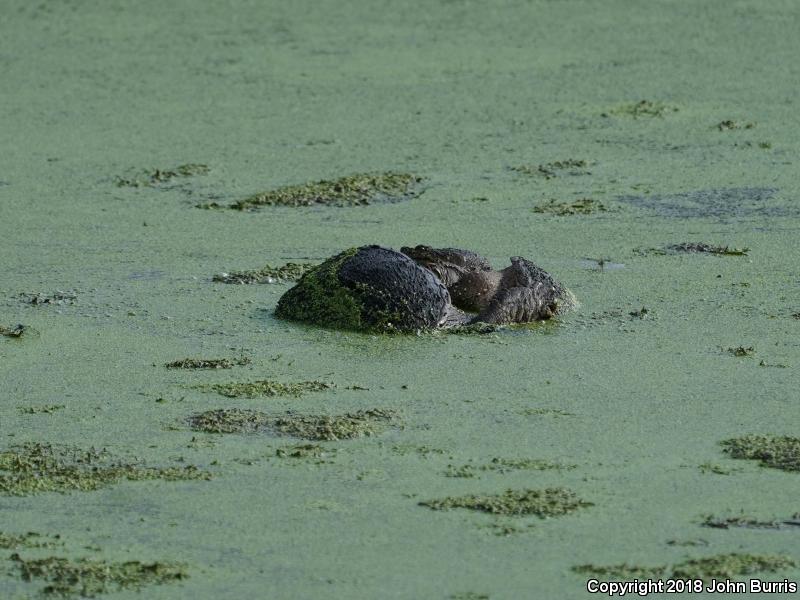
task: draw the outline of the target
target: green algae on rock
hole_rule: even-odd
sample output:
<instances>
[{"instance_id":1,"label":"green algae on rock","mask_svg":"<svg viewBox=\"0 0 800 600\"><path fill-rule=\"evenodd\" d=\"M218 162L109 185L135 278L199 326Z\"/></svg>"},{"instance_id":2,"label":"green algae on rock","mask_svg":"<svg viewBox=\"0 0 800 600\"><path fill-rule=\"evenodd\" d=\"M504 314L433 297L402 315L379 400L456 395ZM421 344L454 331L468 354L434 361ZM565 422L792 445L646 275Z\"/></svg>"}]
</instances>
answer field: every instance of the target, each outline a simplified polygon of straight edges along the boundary
<instances>
[{"instance_id":1,"label":"green algae on rock","mask_svg":"<svg viewBox=\"0 0 800 600\"><path fill-rule=\"evenodd\" d=\"M56 556L34 559L26 559L15 553L8 559L14 563L19 577L26 582L40 580L47 583L41 590L42 596L63 598L84 597L94 597L100 594L127 589L140 590L143 586L170 583L186 579L188 574L184 565L176 563L157 562L145 563L139 561L111 562L86 558L71 559Z\"/></svg>"},{"instance_id":2,"label":"green algae on rock","mask_svg":"<svg viewBox=\"0 0 800 600\"><path fill-rule=\"evenodd\" d=\"M242 397L249 398L264 397L287 396L299 397L306 393L326 390L333 388L333 384L316 381L305 381L293 383L283 383L272 380L259 380L253 382L209 384L202 384L194 387L206 391L212 391L224 396L232 398L238 398Z\"/></svg>"},{"instance_id":3,"label":"green algae on rock","mask_svg":"<svg viewBox=\"0 0 800 600\"><path fill-rule=\"evenodd\" d=\"M563 216L581 214L591 214L597 212L607 212L606 208L601 202L588 198L582 198L573 202L559 202L554 199L548 201L533 208L533 212Z\"/></svg>"},{"instance_id":4,"label":"green algae on rock","mask_svg":"<svg viewBox=\"0 0 800 600\"><path fill-rule=\"evenodd\" d=\"M210 359L188 358L181 359L164 364L166 368L176 369L229 369L235 366L243 366L252 363L251 359L246 357L241 357L237 359Z\"/></svg>"},{"instance_id":5,"label":"green algae on rock","mask_svg":"<svg viewBox=\"0 0 800 600\"><path fill-rule=\"evenodd\" d=\"M291 412L278 416L272 416L261 411L234 408L210 410L189 417L189 423L192 429L212 433L244 433L269 432L316 441L331 441L369 436L380 433L388 422L392 421L396 415L394 411L382 409L367 409L341 415L304 415Z\"/></svg>"},{"instance_id":6,"label":"green algae on rock","mask_svg":"<svg viewBox=\"0 0 800 600\"><path fill-rule=\"evenodd\" d=\"M665 578L672 579L693 579L730 577L766 572L773 572L797 566L796 562L791 557L776 555L759 555L743 553L729 553L696 559L692 559L670 566L643 567L624 563L619 565L598 566L589 564L572 567L572 571L582 574L589 574L616 580L649 579Z\"/></svg>"},{"instance_id":7,"label":"green algae on rock","mask_svg":"<svg viewBox=\"0 0 800 600\"><path fill-rule=\"evenodd\" d=\"M294 207L318 205L335 206L361 206L380 201L396 201L410 198L416 195L412 187L422 180L414 174L387 172L379 174L357 174L343 177L333 180L321 180L317 182L283 187L251 196L233 203L230 207L239 210L250 210L264 206L287 206Z\"/></svg>"},{"instance_id":8,"label":"green algae on rock","mask_svg":"<svg viewBox=\"0 0 800 600\"><path fill-rule=\"evenodd\" d=\"M405 254L377 246L364 246L343 251L307 272L294 287L290 289L279 299L275 312L276 317L333 328L354 330L384 332L432 329L438 326L445 318L449 304L449 296L445 287L430 271L420 266Z\"/></svg>"},{"instance_id":9,"label":"green algae on rock","mask_svg":"<svg viewBox=\"0 0 800 600\"><path fill-rule=\"evenodd\" d=\"M543 518L564 515L584 507L593 506L593 503L584 501L577 497L575 493L567 488L555 488L516 490L506 490L503 494L489 495L469 495L457 497L450 497L439 500L423 501L418 504L437 510L448 510L454 508L465 508L500 515L535 515Z\"/></svg>"},{"instance_id":10,"label":"green algae on rock","mask_svg":"<svg viewBox=\"0 0 800 600\"><path fill-rule=\"evenodd\" d=\"M128 177L123 177L117 176L115 182L118 187L152 187L160 184L165 183L177 178L184 178L199 175L205 175L210 172L210 168L205 164L187 163L171 169L146 169L138 172Z\"/></svg>"},{"instance_id":11,"label":"green algae on rock","mask_svg":"<svg viewBox=\"0 0 800 600\"><path fill-rule=\"evenodd\" d=\"M132 481L149 480L184 480L211 479L211 474L194 466L157 468L115 459L105 450L84 450L74 447L35 443L26 443L0 452L0 495L25 496L45 492L93 491L126 480Z\"/></svg>"},{"instance_id":12,"label":"green algae on rock","mask_svg":"<svg viewBox=\"0 0 800 600\"><path fill-rule=\"evenodd\" d=\"M775 436L750 435L742 437L728 439L721 442L725 452L735 459L759 460L761 466L795 472L800 472L800 438L787 436Z\"/></svg>"},{"instance_id":13,"label":"green algae on rock","mask_svg":"<svg viewBox=\"0 0 800 600\"><path fill-rule=\"evenodd\" d=\"M278 267L273 267L269 265L257 270L241 271L236 271L229 273L221 273L213 276L212 281L217 282L231 284L252 284L275 283L290 281L297 281L307 272L316 265L308 263L296 263L290 262Z\"/></svg>"}]
</instances>

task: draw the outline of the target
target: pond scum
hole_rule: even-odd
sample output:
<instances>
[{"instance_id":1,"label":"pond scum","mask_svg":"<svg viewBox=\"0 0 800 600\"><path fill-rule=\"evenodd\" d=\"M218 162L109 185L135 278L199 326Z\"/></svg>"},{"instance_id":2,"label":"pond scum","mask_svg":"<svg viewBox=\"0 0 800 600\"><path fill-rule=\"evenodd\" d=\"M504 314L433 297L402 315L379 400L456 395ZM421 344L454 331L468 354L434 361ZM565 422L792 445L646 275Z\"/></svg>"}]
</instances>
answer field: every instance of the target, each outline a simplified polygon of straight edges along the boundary
<instances>
[{"instance_id":1,"label":"pond scum","mask_svg":"<svg viewBox=\"0 0 800 600\"><path fill-rule=\"evenodd\" d=\"M285 206L294 207L318 205L336 206L340 207L368 205L380 201L397 201L411 198L416 195L413 186L421 181L419 177L406 173L387 172L378 174L357 174L343 177L333 180L321 180L316 182L282 187L253 195L233 203L228 207L237 210L251 210L265 206ZM202 208L218 208L215 204L197 205Z\"/></svg>"},{"instance_id":2,"label":"pond scum","mask_svg":"<svg viewBox=\"0 0 800 600\"><path fill-rule=\"evenodd\" d=\"M593 503L582 500L572 491L565 488L553 488L518 490L507 490L501 494L491 495L468 495L420 502L419 504L435 510L448 510L454 508L465 508L497 515L534 515L544 518L564 515L585 507L593 506Z\"/></svg>"},{"instance_id":3,"label":"pond scum","mask_svg":"<svg viewBox=\"0 0 800 600\"><path fill-rule=\"evenodd\" d=\"M126 480L135 481L160 479L172 481L185 480L210 479L212 475L193 466L157 468L115 459L108 451L92 449L84 450L74 447L35 443L26 443L0 452L0 495L23 496L46 492L93 491Z\"/></svg>"},{"instance_id":4,"label":"pond scum","mask_svg":"<svg viewBox=\"0 0 800 600\"><path fill-rule=\"evenodd\" d=\"M231 408L211 410L195 414L189 418L190 427L194 430L210 433L245 433L268 432L316 441L334 441L375 435L383 431L396 415L394 411L382 409L368 409L340 415L302 415L290 411L277 417L255 410Z\"/></svg>"},{"instance_id":5,"label":"pond scum","mask_svg":"<svg viewBox=\"0 0 800 600\"><path fill-rule=\"evenodd\" d=\"M195 386L196 389L215 392L226 397L235 398L243 397L248 398L282 396L289 396L298 397L306 393L321 391L333 388L333 384L316 381L306 381L294 383L282 383L271 380L260 380L252 382L211 384L203 384Z\"/></svg>"},{"instance_id":6,"label":"pond scum","mask_svg":"<svg viewBox=\"0 0 800 600\"><path fill-rule=\"evenodd\" d=\"M625 564L602 566L588 564L572 567L573 572L618 580L647 579L682 579L727 578L764 572L773 572L798 566L790 557L778 555L759 555L743 553L730 553L689 560L670 566L645 567Z\"/></svg>"},{"instance_id":7,"label":"pond scum","mask_svg":"<svg viewBox=\"0 0 800 600\"><path fill-rule=\"evenodd\" d=\"M800 438L785 436L748 435L743 437L727 439L721 442L725 452L735 459L760 460L760 466L796 472L800 472Z\"/></svg>"},{"instance_id":8,"label":"pond scum","mask_svg":"<svg viewBox=\"0 0 800 600\"><path fill-rule=\"evenodd\" d=\"M217 282L231 284L253 284L276 283L299 280L302 276L316 265L309 263L296 263L290 262L278 267L273 267L269 265L257 270L241 271L236 271L229 273L223 273L217 274L212 277L212 281Z\"/></svg>"}]
</instances>

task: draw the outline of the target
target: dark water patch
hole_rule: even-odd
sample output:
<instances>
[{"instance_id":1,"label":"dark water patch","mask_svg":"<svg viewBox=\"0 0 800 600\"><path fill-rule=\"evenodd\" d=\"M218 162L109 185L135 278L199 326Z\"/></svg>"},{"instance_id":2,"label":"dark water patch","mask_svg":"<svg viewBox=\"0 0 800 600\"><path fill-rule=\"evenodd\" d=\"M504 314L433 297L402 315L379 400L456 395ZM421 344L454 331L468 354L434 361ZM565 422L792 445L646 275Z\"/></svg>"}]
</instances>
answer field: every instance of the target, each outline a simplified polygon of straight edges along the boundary
<instances>
[{"instance_id":1,"label":"dark water patch","mask_svg":"<svg viewBox=\"0 0 800 600\"><path fill-rule=\"evenodd\" d=\"M86 450L71 446L36 443L26 443L0 452L0 495L25 496L46 492L93 491L122 481L161 480L177 481L184 480L211 479L211 474L194 466L176 467L149 467L140 463L116 458L105 449L97 450L93 448Z\"/></svg>"},{"instance_id":2,"label":"dark water patch","mask_svg":"<svg viewBox=\"0 0 800 600\"><path fill-rule=\"evenodd\" d=\"M532 209L532 212L562 216L575 215L586 215L601 212L606 212L608 209L599 201L589 198L582 198L572 202L560 202L554 199L538 205Z\"/></svg>"},{"instance_id":3,"label":"dark water patch","mask_svg":"<svg viewBox=\"0 0 800 600\"><path fill-rule=\"evenodd\" d=\"M230 284L255 284L278 283L290 281L297 281L307 272L317 265L309 263L296 263L290 262L278 267L267 265L261 269L245 271L236 271L229 273L221 273L213 276L211 281Z\"/></svg>"},{"instance_id":4,"label":"dark water patch","mask_svg":"<svg viewBox=\"0 0 800 600\"><path fill-rule=\"evenodd\" d=\"M326 390L336 387L332 384L318 381L306 381L291 383L283 383L272 380L260 380L252 382L238 382L215 384L202 384L195 387L204 391L212 391L227 397L234 398L244 397L249 398L283 396L299 397L306 393Z\"/></svg>"},{"instance_id":5,"label":"dark water patch","mask_svg":"<svg viewBox=\"0 0 800 600\"><path fill-rule=\"evenodd\" d=\"M725 452L735 459L759 460L761 466L793 472L800 472L800 438L787 436L775 436L750 435L726 440L721 442Z\"/></svg>"},{"instance_id":6,"label":"dark water patch","mask_svg":"<svg viewBox=\"0 0 800 600\"><path fill-rule=\"evenodd\" d=\"M435 510L449 510L455 508L463 508L498 515L534 515L543 518L564 515L585 507L593 506L593 503L581 500L574 492L565 488L547 488L545 489L507 490L501 494L491 495L468 495L421 502L419 504Z\"/></svg>"},{"instance_id":7,"label":"dark water patch","mask_svg":"<svg viewBox=\"0 0 800 600\"><path fill-rule=\"evenodd\" d=\"M334 180L321 180L316 182L282 187L253 195L233 203L229 207L238 210L251 210L266 206L284 206L295 207L321 205L328 206L362 206L380 202L393 202L410 199L418 194L417 185L422 179L412 174L388 172L379 174L359 174L341 177Z\"/></svg>"},{"instance_id":8,"label":"dark water patch","mask_svg":"<svg viewBox=\"0 0 800 600\"><path fill-rule=\"evenodd\" d=\"M290 412L276 417L260 411L234 408L210 410L193 415L188 419L192 429L212 433L247 433L268 432L315 441L332 441L372 436L381 433L396 417L395 411L384 409L368 409L340 415L306 415Z\"/></svg>"},{"instance_id":9,"label":"dark water patch","mask_svg":"<svg viewBox=\"0 0 800 600\"><path fill-rule=\"evenodd\" d=\"M119 187L156 187L171 182L176 179L181 179L201 175L205 175L209 173L210 169L207 165L194 163L190 163L167 169L162 169L158 168L137 170L125 176L117 176L114 183Z\"/></svg>"},{"instance_id":10,"label":"dark water patch","mask_svg":"<svg viewBox=\"0 0 800 600\"><path fill-rule=\"evenodd\" d=\"M767 572L771 573L797 566L797 562L788 556L776 555L759 555L743 553L730 553L689 560L669 566L646 567L626 564L599 566L590 564L576 566L571 569L577 573L596 576L614 580L681 579L726 578L744 575Z\"/></svg>"},{"instance_id":11,"label":"dark water patch","mask_svg":"<svg viewBox=\"0 0 800 600\"><path fill-rule=\"evenodd\" d=\"M800 208L767 204L777 194L778 188L749 187L747 188L725 188L702 190L680 193L643 196L625 195L615 197L619 201L634 206L651 210L661 216L677 218L715 218L719 219L734 218L795 216L800 214Z\"/></svg>"}]
</instances>

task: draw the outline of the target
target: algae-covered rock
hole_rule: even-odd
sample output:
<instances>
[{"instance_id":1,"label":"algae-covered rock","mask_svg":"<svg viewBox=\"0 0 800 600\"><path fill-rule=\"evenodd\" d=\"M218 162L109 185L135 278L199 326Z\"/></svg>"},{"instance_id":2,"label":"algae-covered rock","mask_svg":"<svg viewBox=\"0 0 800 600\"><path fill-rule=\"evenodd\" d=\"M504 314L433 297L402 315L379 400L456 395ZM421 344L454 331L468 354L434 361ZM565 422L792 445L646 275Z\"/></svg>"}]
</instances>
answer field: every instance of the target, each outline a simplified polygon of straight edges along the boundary
<instances>
[{"instance_id":1,"label":"algae-covered rock","mask_svg":"<svg viewBox=\"0 0 800 600\"><path fill-rule=\"evenodd\" d=\"M276 316L332 328L373 331L408 331L437 328L446 320L451 299L446 288L434 274L400 252L375 245L347 249L307 272L298 283L281 297L276 308Z\"/></svg>"}]
</instances>

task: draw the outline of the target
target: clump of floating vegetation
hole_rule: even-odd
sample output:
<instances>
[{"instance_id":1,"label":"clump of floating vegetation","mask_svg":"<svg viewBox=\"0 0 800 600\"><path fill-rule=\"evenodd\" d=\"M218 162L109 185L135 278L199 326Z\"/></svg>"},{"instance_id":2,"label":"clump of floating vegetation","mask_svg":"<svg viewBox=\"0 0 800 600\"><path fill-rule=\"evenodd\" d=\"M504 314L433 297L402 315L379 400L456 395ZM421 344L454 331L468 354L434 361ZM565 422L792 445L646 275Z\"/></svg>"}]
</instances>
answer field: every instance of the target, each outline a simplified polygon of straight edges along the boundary
<instances>
[{"instance_id":1,"label":"clump of floating vegetation","mask_svg":"<svg viewBox=\"0 0 800 600\"><path fill-rule=\"evenodd\" d=\"M642 100L635 103L623 104L601 115L607 117L611 115L625 116L637 119L643 117L649 118L656 117L662 117L666 114L679 111L677 107L658 102L646 100Z\"/></svg>"},{"instance_id":2,"label":"clump of floating vegetation","mask_svg":"<svg viewBox=\"0 0 800 600\"><path fill-rule=\"evenodd\" d=\"M166 368L193 369L229 369L235 366L243 366L252 363L251 359L243 356L237 359L210 359L188 358L181 359L164 364Z\"/></svg>"},{"instance_id":3,"label":"clump of floating vegetation","mask_svg":"<svg viewBox=\"0 0 800 600\"><path fill-rule=\"evenodd\" d=\"M276 451L276 456L280 458L296 458L300 459L321 458L325 456L327 452L323 447L317 444L303 444L301 445L289 446L282 448L278 448Z\"/></svg>"},{"instance_id":4,"label":"clump of floating vegetation","mask_svg":"<svg viewBox=\"0 0 800 600\"><path fill-rule=\"evenodd\" d=\"M534 175L541 176L548 180L557 177L560 172L565 172L569 175L579 175L590 174L590 172L585 170L587 166L587 160L567 159L562 161L556 161L535 166L525 165L515 167L511 167L511 170L526 175Z\"/></svg>"},{"instance_id":5,"label":"clump of floating vegetation","mask_svg":"<svg viewBox=\"0 0 800 600\"><path fill-rule=\"evenodd\" d=\"M272 426L274 430L285 435L318 441L332 441L373 436L383 431L387 423L391 422L396 415L394 411L386 409L367 409L341 415L301 415L292 413L273 419Z\"/></svg>"},{"instance_id":6,"label":"clump of floating vegetation","mask_svg":"<svg viewBox=\"0 0 800 600\"><path fill-rule=\"evenodd\" d=\"M47 305L52 304L57 305L74 304L77 300L77 296L74 294L66 292L58 291L49 295L38 293L31 295L23 295L23 300L27 303L34 305Z\"/></svg>"},{"instance_id":7,"label":"clump of floating vegetation","mask_svg":"<svg viewBox=\"0 0 800 600\"><path fill-rule=\"evenodd\" d=\"M17 408L21 414L50 414L58 410L65 408L65 405L41 405L37 406L18 406Z\"/></svg>"},{"instance_id":8,"label":"clump of floating vegetation","mask_svg":"<svg viewBox=\"0 0 800 600\"><path fill-rule=\"evenodd\" d=\"M291 412L278 416L272 416L259 411L233 408L212 410L191 416L189 422L192 429L212 433L251 433L261 431L270 431L274 433L316 441L331 441L370 436L380 433L396 415L395 411L380 409L369 409L341 415L304 415Z\"/></svg>"},{"instance_id":9,"label":"clump of floating vegetation","mask_svg":"<svg viewBox=\"0 0 800 600\"><path fill-rule=\"evenodd\" d=\"M750 357L755 354L755 350L753 346L748 347L740 346L735 347L729 347L725 350L734 356L739 357Z\"/></svg>"},{"instance_id":10,"label":"clump of floating vegetation","mask_svg":"<svg viewBox=\"0 0 800 600\"><path fill-rule=\"evenodd\" d=\"M467 464L457 467L453 465L449 465L445 475L449 477L456 477L471 478L476 476L480 472L495 472L504 473L516 470L567 470L575 468L577 465L563 464L537 459L516 459L494 458L487 464L477 465Z\"/></svg>"},{"instance_id":11,"label":"clump of floating vegetation","mask_svg":"<svg viewBox=\"0 0 800 600\"><path fill-rule=\"evenodd\" d=\"M357 174L343 177L333 180L321 180L317 182L283 187L273 190L256 194L231 204L231 208L239 210L249 210L264 206L288 206L293 207L319 205L336 206L357 206L366 205L379 201L396 201L410 198L414 196L413 186L422 180L419 177L405 173L388 172L379 174Z\"/></svg>"},{"instance_id":12,"label":"clump of floating vegetation","mask_svg":"<svg viewBox=\"0 0 800 600\"><path fill-rule=\"evenodd\" d=\"M773 436L750 435L721 441L725 453L736 459L760 460L761 466L796 472L800 471L800 438L787 436Z\"/></svg>"},{"instance_id":13,"label":"clump of floating vegetation","mask_svg":"<svg viewBox=\"0 0 800 600\"><path fill-rule=\"evenodd\" d=\"M210 172L210 168L205 164L187 163L171 169L144 169L128 177L117 176L115 182L118 187L150 187L165 183L177 178L185 178L200 175L205 175Z\"/></svg>"},{"instance_id":14,"label":"clump of floating vegetation","mask_svg":"<svg viewBox=\"0 0 800 600\"><path fill-rule=\"evenodd\" d=\"M125 480L182 480L209 479L212 475L193 466L157 468L113 458L106 450L84 450L74 447L35 443L26 443L0 452L0 495L24 496L44 492L92 491Z\"/></svg>"},{"instance_id":15,"label":"clump of floating vegetation","mask_svg":"<svg viewBox=\"0 0 800 600\"><path fill-rule=\"evenodd\" d=\"M22 336L29 328L26 325L19 324L11 328L7 328L3 326L0 326L0 335L7 337L18 338Z\"/></svg>"},{"instance_id":16,"label":"clump of floating vegetation","mask_svg":"<svg viewBox=\"0 0 800 600\"><path fill-rule=\"evenodd\" d=\"M270 417L265 413L256 410L233 408L211 410L193 415L189 418L189 424L193 430L211 433L246 433L258 431L266 427L270 422Z\"/></svg>"},{"instance_id":17,"label":"clump of floating vegetation","mask_svg":"<svg viewBox=\"0 0 800 600\"><path fill-rule=\"evenodd\" d=\"M51 557L35 559L26 559L15 553L10 556L20 577L25 581L43 580L47 584L41 591L43 596L68 598L76 596L89 597L125 589L139 590L142 586L169 583L186 579L188 575L184 565L164 562L143 563L139 561L111 562L86 558L72 559L61 557Z\"/></svg>"},{"instance_id":18,"label":"clump of floating vegetation","mask_svg":"<svg viewBox=\"0 0 800 600\"><path fill-rule=\"evenodd\" d=\"M333 384L316 381L305 381L293 383L283 383L272 380L260 380L252 382L209 384L202 384L194 387L202 390L213 391L230 398L238 398L242 397L249 398L263 397L286 396L298 397L306 393L326 390L333 388Z\"/></svg>"},{"instance_id":19,"label":"clump of floating vegetation","mask_svg":"<svg viewBox=\"0 0 800 600\"><path fill-rule=\"evenodd\" d=\"M472 323L449 327L443 330L445 333L455 335L483 335L495 333L508 328L506 325L485 323L483 322L478 322Z\"/></svg>"},{"instance_id":20,"label":"clump of floating vegetation","mask_svg":"<svg viewBox=\"0 0 800 600\"><path fill-rule=\"evenodd\" d=\"M604 212L608 210L601 202L588 198L582 198L573 202L559 202L554 199L548 201L533 208L533 212L563 216L581 214L591 214L597 212Z\"/></svg>"},{"instance_id":21,"label":"clump of floating vegetation","mask_svg":"<svg viewBox=\"0 0 800 600\"><path fill-rule=\"evenodd\" d=\"M575 493L565 488L544 488L546 489L506 490L503 494L491 495L469 495L457 497L449 497L439 500L423 501L418 504L437 510L448 510L454 508L464 508L499 515L534 515L544 518L564 515L585 507L592 506L593 503L584 501L577 497Z\"/></svg>"},{"instance_id":22,"label":"clump of floating vegetation","mask_svg":"<svg viewBox=\"0 0 800 600\"><path fill-rule=\"evenodd\" d=\"M51 546L61 545L60 536L44 536L35 532L28 532L21 534L10 534L0 531L0 549L31 548L53 547Z\"/></svg>"},{"instance_id":23,"label":"clump of floating vegetation","mask_svg":"<svg viewBox=\"0 0 800 600\"><path fill-rule=\"evenodd\" d=\"M290 281L297 281L316 265L308 263L296 263L290 262L278 267L273 267L269 265L257 270L243 271L237 271L229 273L221 273L213 276L212 281L230 284L252 284L275 283Z\"/></svg>"},{"instance_id":24,"label":"clump of floating vegetation","mask_svg":"<svg viewBox=\"0 0 800 600\"><path fill-rule=\"evenodd\" d=\"M758 555L743 553L730 553L689 560L669 566L644 567L626 564L602 566L590 565L580 565L572 568L573 572L593 575L615 580L650 579L664 578L677 579L728 578L762 572L774 572L796 566L796 562L791 557L776 555Z\"/></svg>"},{"instance_id":25,"label":"clump of floating vegetation","mask_svg":"<svg viewBox=\"0 0 800 600\"><path fill-rule=\"evenodd\" d=\"M702 520L701 524L706 527L722 529L739 528L768 529L779 529L800 526L800 512L787 519L777 519L765 520L743 514L725 517L720 517L712 515L705 515Z\"/></svg>"},{"instance_id":26,"label":"clump of floating vegetation","mask_svg":"<svg viewBox=\"0 0 800 600\"><path fill-rule=\"evenodd\" d=\"M755 122L748 122L744 123L737 121L732 120L724 120L717 124L715 127L720 131L743 129L751 129L755 127Z\"/></svg>"},{"instance_id":27,"label":"clump of floating vegetation","mask_svg":"<svg viewBox=\"0 0 800 600\"><path fill-rule=\"evenodd\" d=\"M713 245L705 243L693 242L673 244L667 246L667 249L675 252L694 253L706 253L718 255L743 256L748 254L750 248L732 248L728 246Z\"/></svg>"}]
</instances>

